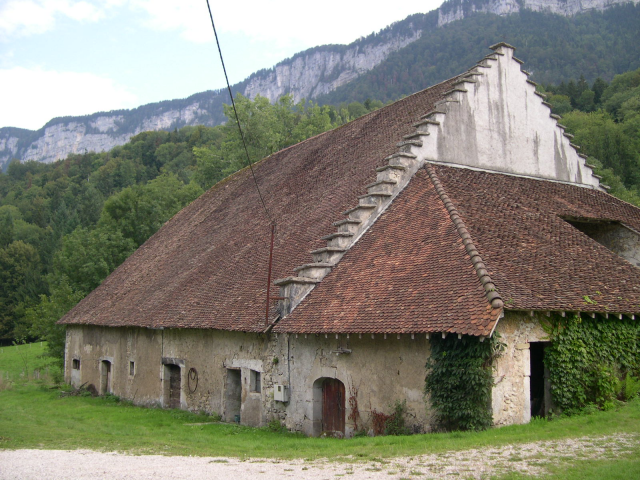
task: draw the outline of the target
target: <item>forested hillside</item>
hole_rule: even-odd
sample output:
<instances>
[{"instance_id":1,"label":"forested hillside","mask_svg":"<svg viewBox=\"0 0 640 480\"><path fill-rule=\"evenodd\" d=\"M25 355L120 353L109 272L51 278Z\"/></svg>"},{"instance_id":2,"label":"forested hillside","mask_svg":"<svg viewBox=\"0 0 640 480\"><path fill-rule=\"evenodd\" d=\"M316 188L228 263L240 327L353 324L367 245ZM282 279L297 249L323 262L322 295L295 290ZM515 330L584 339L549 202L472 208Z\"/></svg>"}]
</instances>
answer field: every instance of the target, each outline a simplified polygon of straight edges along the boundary
<instances>
[{"instance_id":1,"label":"forested hillside","mask_svg":"<svg viewBox=\"0 0 640 480\"><path fill-rule=\"evenodd\" d=\"M503 41L516 47L516 55L525 61L524 68L532 74L531 79L541 83L558 83L583 76L590 83L599 77L610 82L614 76L640 67L640 5L629 4L613 7L602 12L595 11L568 17L526 10L507 16L477 13L434 30L425 30L420 39L392 54L375 68L351 82L317 99L320 104L336 104L347 101L363 101L367 98L375 98L385 102L416 92L463 72L485 55L490 45Z\"/></svg>"},{"instance_id":2,"label":"forested hillside","mask_svg":"<svg viewBox=\"0 0 640 480\"><path fill-rule=\"evenodd\" d=\"M5 174L0 173L0 344L24 339L47 338L58 355L62 347L60 330L54 327L54 322L87 294L178 211L215 183L246 165L246 158L236 122L229 122L217 127L187 127L171 132L146 132L133 137L130 142L106 152L70 155L67 159L50 164L13 161ZM287 95L274 105L262 96L253 101L243 97L237 99L238 112L251 158L254 162L276 151L337 126L381 106L381 102L354 103L337 108L305 103L295 104Z\"/></svg>"}]
</instances>

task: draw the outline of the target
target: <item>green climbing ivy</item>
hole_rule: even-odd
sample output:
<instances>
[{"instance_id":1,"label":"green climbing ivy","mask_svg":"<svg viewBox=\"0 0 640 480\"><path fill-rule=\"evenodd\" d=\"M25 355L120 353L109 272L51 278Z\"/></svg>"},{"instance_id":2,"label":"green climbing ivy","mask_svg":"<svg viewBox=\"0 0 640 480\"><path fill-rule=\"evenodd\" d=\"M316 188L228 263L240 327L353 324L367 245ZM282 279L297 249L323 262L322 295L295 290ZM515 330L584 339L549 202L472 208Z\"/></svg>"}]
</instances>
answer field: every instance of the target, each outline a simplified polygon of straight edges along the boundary
<instances>
[{"instance_id":1,"label":"green climbing ivy","mask_svg":"<svg viewBox=\"0 0 640 480\"><path fill-rule=\"evenodd\" d=\"M491 396L493 382L492 375L493 360L505 348L496 335L481 342L479 338L465 335L460 339L455 335L449 335L443 339L437 335L431 338L431 355L426 365L427 373L425 384L425 392L429 397L434 416L435 428L439 430L484 430L492 425Z\"/></svg>"},{"instance_id":2,"label":"green climbing ivy","mask_svg":"<svg viewBox=\"0 0 640 480\"><path fill-rule=\"evenodd\" d=\"M629 395L627 385L633 382L640 372L640 325L636 320L611 318L607 319L573 315L563 318L558 315L552 317L546 329L552 343L545 350L545 364L550 373L551 393L555 404L564 414L575 414L591 404L606 410L616 399L627 400Z\"/></svg>"}]
</instances>

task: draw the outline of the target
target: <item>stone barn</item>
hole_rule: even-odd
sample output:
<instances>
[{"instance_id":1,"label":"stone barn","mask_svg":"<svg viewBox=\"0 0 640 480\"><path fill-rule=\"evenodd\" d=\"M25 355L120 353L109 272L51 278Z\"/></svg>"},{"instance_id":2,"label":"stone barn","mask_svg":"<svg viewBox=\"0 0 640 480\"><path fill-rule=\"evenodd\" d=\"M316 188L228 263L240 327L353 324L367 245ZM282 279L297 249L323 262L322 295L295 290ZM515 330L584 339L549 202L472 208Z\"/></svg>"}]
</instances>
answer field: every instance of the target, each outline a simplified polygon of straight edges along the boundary
<instances>
[{"instance_id":1,"label":"stone barn","mask_svg":"<svg viewBox=\"0 0 640 480\"><path fill-rule=\"evenodd\" d=\"M388 412L392 402L405 400L412 430L427 431L430 422L429 403L424 396L425 365L434 335L490 337L498 331L507 348L494 367L493 424L525 423L550 400L542 361L546 337L541 324L549 313L579 312L617 317L640 315L640 209L610 196L527 75L511 46L502 43L470 70L330 131L276 153L254 165L255 180L247 168L222 181L176 215L61 321L67 328L65 377L75 386L86 383L141 404L219 413L227 420L257 427L278 418L290 429L313 435L334 431L347 436L370 426L370 411ZM255 183L263 195L270 219L262 207Z\"/></svg>"}]
</instances>

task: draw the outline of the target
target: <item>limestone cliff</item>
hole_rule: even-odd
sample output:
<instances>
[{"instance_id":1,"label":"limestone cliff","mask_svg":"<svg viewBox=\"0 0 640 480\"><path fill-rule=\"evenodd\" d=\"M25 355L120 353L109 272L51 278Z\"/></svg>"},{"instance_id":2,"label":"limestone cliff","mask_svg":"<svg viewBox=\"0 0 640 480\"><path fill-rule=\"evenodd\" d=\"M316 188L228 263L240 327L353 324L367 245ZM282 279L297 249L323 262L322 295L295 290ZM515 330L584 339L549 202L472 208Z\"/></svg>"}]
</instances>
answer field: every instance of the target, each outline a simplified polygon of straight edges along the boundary
<instances>
[{"instance_id":1,"label":"limestone cliff","mask_svg":"<svg viewBox=\"0 0 640 480\"><path fill-rule=\"evenodd\" d=\"M448 0L438 10L438 26L442 26L457 20L461 20L471 13L489 13L499 15L507 15L519 12L522 9L556 14L565 16L569 16L594 10L603 10L618 4L632 3L637 4L640 0Z\"/></svg>"},{"instance_id":2,"label":"limestone cliff","mask_svg":"<svg viewBox=\"0 0 640 480\"><path fill-rule=\"evenodd\" d=\"M385 40L374 45L357 42L344 51L328 49L306 52L297 55L288 61L281 62L272 69L266 71L260 75L255 75L250 78L244 93L247 97L254 98L259 95L269 98L272 102L286 94L292 94L296 102L304 98L311 99L334 90L373 68L387 58L390 53L398 50L419 38L422 30L409 23L409 30L397 35L386 35Z\"/></svg>"}]
</instances>

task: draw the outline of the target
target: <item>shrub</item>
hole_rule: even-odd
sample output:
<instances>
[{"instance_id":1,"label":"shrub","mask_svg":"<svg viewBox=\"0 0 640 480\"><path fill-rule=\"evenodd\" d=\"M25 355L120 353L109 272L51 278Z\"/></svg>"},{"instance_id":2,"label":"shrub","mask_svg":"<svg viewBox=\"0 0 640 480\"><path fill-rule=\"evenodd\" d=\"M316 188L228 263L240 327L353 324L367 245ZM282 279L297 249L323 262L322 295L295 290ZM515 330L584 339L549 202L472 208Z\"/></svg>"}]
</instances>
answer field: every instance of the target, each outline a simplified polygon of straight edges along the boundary
<instances>
[{"instance_id":1,"label":"shrub","mask_svg":"<svg viewBox=\"0 0 640 480\"><path fill-rule=\"evenodd\" d=\"M431 406L434 410L435 430L483 430L492 425L491 394L493 385L492 370L493 359L500 354L504 347L497 335L481 343L480 338L466 335L459 339L454 335L450 335L443 339L438 336L431 337L431 356L426 365L427 373L425 384L425 393L429 395Z\"/></svg>"}]
</instances>

